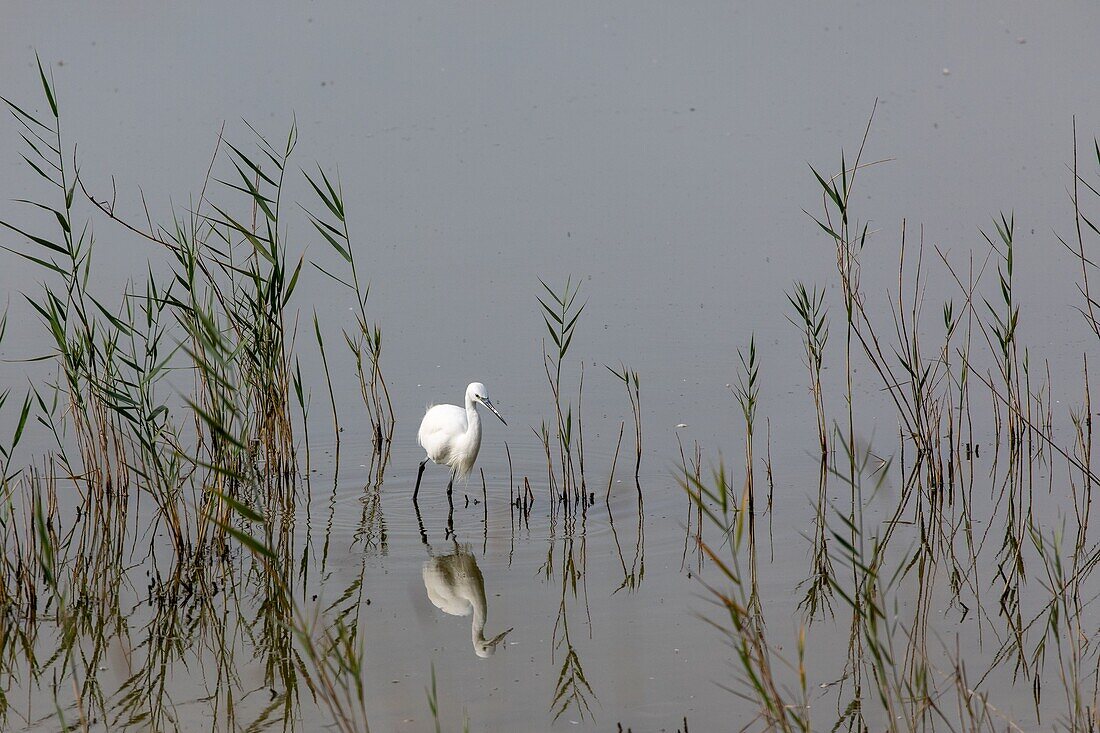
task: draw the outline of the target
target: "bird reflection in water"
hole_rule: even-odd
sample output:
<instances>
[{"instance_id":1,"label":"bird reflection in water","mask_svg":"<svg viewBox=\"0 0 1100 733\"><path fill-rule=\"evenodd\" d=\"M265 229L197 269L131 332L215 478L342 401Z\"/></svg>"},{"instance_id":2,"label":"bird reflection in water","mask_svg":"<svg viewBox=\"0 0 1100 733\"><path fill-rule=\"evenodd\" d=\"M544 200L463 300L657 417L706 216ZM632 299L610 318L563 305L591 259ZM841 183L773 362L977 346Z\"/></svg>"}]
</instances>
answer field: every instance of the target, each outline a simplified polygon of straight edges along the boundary
<instances>
[{"instance_id":1,"label":"bird reflection in water","mask_svg":"<svg viewBox=\"0 0 1100 733\"><path fill-rule=\"evenodd\" d=\"M422 570L423 581L429 598L436 607L448 614L458 616L472 615L471 630L474 652L483 659L492 655L511 628L490 639L486 639L484 632L487 614L487 607L483 576L473 555L466 549L455 543L455 553L444 556L433 557L424 563Z\"/></svg>"}]
</instances>

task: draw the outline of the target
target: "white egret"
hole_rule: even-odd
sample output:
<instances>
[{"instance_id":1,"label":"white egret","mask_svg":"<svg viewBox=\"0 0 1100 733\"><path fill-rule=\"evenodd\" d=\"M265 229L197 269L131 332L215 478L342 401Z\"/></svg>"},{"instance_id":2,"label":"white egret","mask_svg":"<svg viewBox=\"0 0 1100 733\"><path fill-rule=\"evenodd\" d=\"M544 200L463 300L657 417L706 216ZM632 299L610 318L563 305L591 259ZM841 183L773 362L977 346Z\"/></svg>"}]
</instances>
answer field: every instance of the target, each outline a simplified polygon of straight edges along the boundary
<instances>
[{"instance_id":1,"label":"white egret","mask_svg":"<svg viewBox=\"0 0 1100 733\"><path fill-rule=\"evenodd\" d=\"M487 640L484 635L487 607L484 580L473 554L456 544L456 553L442 557L434 557L423 564L422 575L427 594L433 605L448 614L458 616L472 615L471 632L474 651L482 659L492 655L497 646L512 629L508 629L495 637Z\"/></svg>"},{"instance_id":2,"label":"white egret","mask_svg":"<svg viewBox=\"0 0 1100 733\"><path fill-rule=\"evenodd\" d=\"M504 419L493 405L483 384L477 381L468 385L465 395L465 408L447 404L430 406L421 423L418 433L418 443L428 454L420 464L413 499L416 503L423 471L429 459L436 464L449 466L452 471L447 490L450 501L455 477L466 478L472 470L481 445L481 425L477 405L482 404L507 425Z\"/></svg>"}]
</instances>

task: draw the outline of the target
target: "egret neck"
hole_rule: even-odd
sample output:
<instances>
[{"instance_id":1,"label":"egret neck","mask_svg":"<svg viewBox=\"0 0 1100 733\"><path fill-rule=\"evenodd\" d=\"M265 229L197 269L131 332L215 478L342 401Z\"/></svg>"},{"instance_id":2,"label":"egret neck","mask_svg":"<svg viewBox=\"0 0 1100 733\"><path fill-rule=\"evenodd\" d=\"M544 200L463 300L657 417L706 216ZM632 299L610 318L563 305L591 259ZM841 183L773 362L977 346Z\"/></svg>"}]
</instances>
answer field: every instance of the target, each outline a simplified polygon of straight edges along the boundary
<instances>
[{"instance_id":1,"label":"egret neck","mask_svg":"<svg viewBox=\"0 0 1100 733\"><path fill-rule=\"evenodd\" d=\"M466 395L465 405L467 416L467 428L466 435L467 445L476 446L475 451L480 447L481 426L479 413L477 409L477 401L469 391Z\"/></svg>"},{"instance_id":2,"label":"egret neck","mask_svg":"<svg viewBox=\"0 0 1100 733\"><path fill-rule=\"evenodd\" d=\"M478 657L485 658L490 657L512 628L506 630L492 639L485 639L484 630L487 610L484 596L484 592L482 587L480 598L473 599L473 615L471 627L473 648Z\"/></svg>"}]
</instances>

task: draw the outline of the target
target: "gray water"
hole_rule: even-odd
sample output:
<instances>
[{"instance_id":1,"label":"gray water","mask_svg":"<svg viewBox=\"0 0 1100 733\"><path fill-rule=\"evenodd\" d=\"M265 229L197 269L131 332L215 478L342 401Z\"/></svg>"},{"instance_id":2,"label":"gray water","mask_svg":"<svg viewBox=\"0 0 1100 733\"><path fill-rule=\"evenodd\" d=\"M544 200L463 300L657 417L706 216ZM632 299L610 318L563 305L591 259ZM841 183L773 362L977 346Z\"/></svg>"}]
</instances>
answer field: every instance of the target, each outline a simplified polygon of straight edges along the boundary
<instances>
[{"instance_id":1,"label":"gray water","mask_svg":"<svg viewBox=\"0 0 1100 733\"><path fill-rule=\"evenodd\" d=\"M1020 299L1031 306L1020 328L1066 390L1056 408L1079 396L1080 354L1093 342L1075 315L1077 263L1054 238L1072 231L1072 118L1084 145L1100 127L1095 34L1100 13L1094 5L906 3L484 4L243 3L74 5L11 2L0 21L0 95L42 109L34 51L54 74L68 140L76 142L82 175L102 197L117 183L118 211L142 222L141 191L156 221L186 207L202 182L223 121L229 140L249 140L242 118L277 140L297 121L297 165L339 170L356 242L372 284L371 315L385 331L383 365L398 417L394 445L375 516L365 518L370 444L347 356L332 370L345 428L337 474L324 383L311 337L299 336L299 349L313 396L312 489L294 531L299 544L329 544L323 569L315 563L306 594L331 600L361 574L368 712L373 730L428 730L432 721L425 694L434 667L443 717L456 731L467 714L471 730L627 729L709 731L748 721L753 707L720 688L734 680L735 661L717 633L697 616L710 610L686 527L689 502L676 480L679 447L699 442L708 460L742 455L743 433L733 395L738 353L755 333L762 363L761 415L769 420L775 506L761 521L767 547L761 588L775 633L794 639L816 480L813 415L798 338L784 293L794 280L835 284L835 251L805 210L818 211L821 195L807 164L835 171L843 148L851 160L877 99L865 161L890 160L866 171L857 206L874 231L863 278L872 293L894 287L901 220L958 258L988 250L979 233L1002 210L1016 213ZM558 285L571 275L587 301L568 366L583 364L586 461L599 500L570 531L549 521L542 450L532 429L553 414L544 370L539 278ZM456 489L453 539L448 535L444 469L428 467L420 505L426 544L410 496L420 452L414 434L426 403L459 401L466 383L486 383L510 425L487 424L480 459L488 502L481 505L481 474ZM469 620L438 611L425 592L422 566L459 548L472 553L485 581L488 637L512 627L496 654L482 660L471 647ZM5 253L0 284L12 314L0 357L14 361L39 354L45 334L20 297L42 274ZM97 219L97 291L112 294L159 256L149 244ZM316 308L336 354L351 302L308 267L295 299L305 325ZM203 699L213 684L197 667L180 667L169 676L179 730L219 729ZM623 361L641 374L645 439L641 477L645 509L635 502L627 394L603 366ZM22 162L15 123L0 138L0 219L28 216L9 201L41 192ZM554 690L566 648L557 642L563 617L590 688L587 708L569 705L555 722ZM8 718L13 730L56 730L51 700L17 675L9 687L28 719ZM897 430L872 375L856 375L869 398L861 432L893 453ZM538 502L527 525L509 508L508 444L514 479L530 476ZM825 642L812 667L821 682L839 678L845 655ZM302 218L287 236L322 261L325 250ZM562 561L582 561L582 590L563 595ZM608 503L602 501L621 420L629 423ZM26 385L26 367L9 362L0 373L3 387ZM244 664L239 689L263 687L263 669ZM323 728L307 703L295 725L303 731ZM952 285L942 278L929 283L929 302L938 304ZM243 708L259 713L267 690L244 698ZM120 685L123 666L100 673ZM22 240L6 232L0 242L18 249ZM48 450L44 436L27 450Z\"/></svg>"}]
</instances>

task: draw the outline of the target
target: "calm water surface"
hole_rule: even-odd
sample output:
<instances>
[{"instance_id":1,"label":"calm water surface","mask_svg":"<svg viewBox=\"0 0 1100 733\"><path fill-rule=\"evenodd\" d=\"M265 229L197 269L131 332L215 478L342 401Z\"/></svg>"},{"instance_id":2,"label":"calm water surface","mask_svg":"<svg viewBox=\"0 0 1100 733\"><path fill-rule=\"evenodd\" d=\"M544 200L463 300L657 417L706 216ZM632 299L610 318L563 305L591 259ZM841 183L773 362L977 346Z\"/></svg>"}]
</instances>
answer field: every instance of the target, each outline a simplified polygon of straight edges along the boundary
<instances>
[{"instance_id":1,"label":"calm water surface","mask_svg":"<svg viewBox=\"0 0 1100 733\"><path fill-rule=\"evenodd\" d=\"M463 5L419 3L68 4L11 2L0 25L0 95L40 108L35 50L55 75L68 140L78 143L82 175L104 196L116 180L120 212L142 221L139 186L155 219L167 219L198 190L224 120L229 140L249 140L243 118L277 139L297 120L297 165L339 170L354 235L372 285L371 308L385 334L383 361L398 421L384 480L376 481L356 384L338 332L353 323L346 297L310 269L295 296L305 325L316 308L326 334L344 429L337 466L324 381L312 334L299 335L299 350L312 398L310 480L289 532L303 600L343 607L349 587L365 645L367 706L374 731L430 730L427 692L434 667L442 718L456 731L468 715L470 730L678 730L719 731L750 720L754 708L720 688L733 680L735 660L719 634L698 617L710 609L687 528L688 501L676 480L680 439L688 452L697 440L707 460L742 456L743 432L733 394L738 353L755 333L762 363L758 455L769 445L775 504L761 519L761 589L771 631L794 642L817 483L812 404L785 293L793 281L836 283L833 247L802 209L818 210L821 195L806 163L831 171L854 150L876 99L878 104L865 160L892 159L867 171L857 205L874 230L863 277L875 294L895 286L900 221L924 226L924 239L961 258L988 250L978 231L1001 210L1016 212L1023 335L1049 363L1063 426L1090 334L1074 317L1076 264L1053 236L1071 230L1072 118L1087 141L1100 127L1095 38L1100 12L1094 5L842 3L549 4ZM587 478L597 502L570 519L549 513L544 456L534 430L554 413L543 367L539 277L556 284L572 274L587 302L568 361L570 391L583 361ZM414 434L426 403L458 402L468 381L486 382L510 425L486 422L478 473L457 490L450 532L443 469L428 467L418 517L410 498L420 453ZM221 682L205 641L171 664L166 681L174 728L215 730L209 697L222 684L238 691L242 730L274 697L255 638L243 622L234 627L238 680ZM142 554L99 673L110 707L130 674L152 615ZM161 258L149 245L99 218L95 288L109 296ZM0 285L13 314L0 356L11 361L40 354L46 334L19 297L42 273L4 254ZM7 683L11 730L57 730L52 694L17 672ZM28 217L9 200L37 195L13 122L0 138L0 218ZM855 374L864 401L860 437L893 456L898 427L873 374ZM603 366L622 361L641 374L645 441L638 502L626 391ZM843 641L825 631L810 664L815 681L841 677ZM436 603L449 572L452 586L479 597L470 616L453 616ZM325 252L303 217L289 226L292 249ZM300 730L324 729L305 691L293 721ZM508 503L525 476L536 501L526 519ZM575 698L555 698L563 668L583 675ZM604 503L619 425L629 423L608 502ZM927 284L934 311L953 285L939 274ZM487 640L511 628L491 655L478 655L476 618ZM7 363L0 382L23 390L25 365ZM811 704L837 705L827 690L814 689ZM826 383L841 387L839 350ZM29 455L49 449L44 435L34 435ZM840 415L841 392L828 405Z\"/></svg>"}]
</instances>

